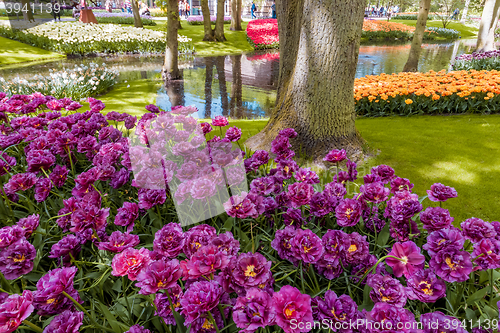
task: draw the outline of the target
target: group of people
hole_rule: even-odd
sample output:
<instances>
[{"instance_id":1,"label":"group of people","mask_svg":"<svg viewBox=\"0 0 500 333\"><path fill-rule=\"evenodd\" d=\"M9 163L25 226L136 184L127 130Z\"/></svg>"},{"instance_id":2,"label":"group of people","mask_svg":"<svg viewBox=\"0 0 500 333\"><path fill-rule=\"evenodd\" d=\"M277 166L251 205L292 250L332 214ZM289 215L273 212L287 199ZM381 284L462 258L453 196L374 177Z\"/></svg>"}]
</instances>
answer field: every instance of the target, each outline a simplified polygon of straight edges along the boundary
<instances>
[{"instance_id":1,"label":"group of people","mask_svg":"<svg viewBox=\"0 0 500 333\"><path fill-rule=\"evenodd\" d=\"M252 19L255 19L256 17L256 13L258 9L258 8L253 0L251 6L251 15ZM271 18L275 19L277 18L276 13L276 7L275 0L273 0L273 4L271 6L271 14L272 14Z\"/></svg>"},{"instance_id":2,"label":"group of people","mask_svg":"<svg viewBox=\"0 0 500 333\"><path fill-rule=\"evenodd\" d=\"M370 8L368 8L366 15L367 16L388 17L390 17L395 14L399 12L399 6L391 6L387 7L381 6L379 7L373 6Z\"/></svg>"},{"instance_id":3,"label":"group of people","mask_svg":"<svg viewBox=\"0 0 500 333\"><path fill-rule=\"evenodd\" d=\"M186 19L190 16L191 10L189 2L186 0L180 0L179 5L179 14L180 16L184 16Z\"/></svg>"}]
</instances>

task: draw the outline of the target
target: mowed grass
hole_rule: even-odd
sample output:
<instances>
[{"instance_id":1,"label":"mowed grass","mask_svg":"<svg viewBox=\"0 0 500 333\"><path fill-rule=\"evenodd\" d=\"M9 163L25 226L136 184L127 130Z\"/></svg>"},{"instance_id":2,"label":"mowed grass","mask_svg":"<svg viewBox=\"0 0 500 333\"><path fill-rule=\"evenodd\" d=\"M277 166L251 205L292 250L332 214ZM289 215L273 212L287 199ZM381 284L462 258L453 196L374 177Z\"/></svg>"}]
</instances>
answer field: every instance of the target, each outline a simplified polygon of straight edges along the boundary
<instances>
[{"instance_id":1,"label":"mowed grass","mask_svg":"<svg viewBox=\"0 0 500 333\"><path fill-rule=\"evenodd\" d=\"M185 21L181 21L182 29L178 30L178 34L191 38L197 55L202 56L215 56L222 55L239 54L253 51L253 47L248 43L245 30L248 22L242 22L242 31L233 31L229 30L230 24L224 24L224 33L227 40L221 43L217 42L209 42L203 41L204 33L203 25L190 25ZM157 26L145 26L145 28L156 30L161 30L165 29L165 23L162 21L157 21Z\"/></svg>"},{"instance_id":2,"label":"mowed grass","mask_svg":"<svg viewBox=\"0 0 500 333\"><path fill-rule=\"evenodd\" d=\"M459 197L449 200L442 206L449 209L457 226L467 218L476 217L489 221L500 220L500 141L498 137L500 130L500 115L460 115L458 116L429 116L374 118L361 118L356 121L357 127L370 149L376 152L376 156L368 160L367 164L359 167L360 176L369 172L372 166L385 164L394 168L398 176L410 179L415 186L413 191L422 197L433 183L439 182L455 188ZM237 126L243 129L242 142L265 127L267 120L230 120L229 126ZM425 199L424 206L437 205Z\"/></svg>"},{"instance_id":3,"label":"mowed grass","mask_svg":"<svg viewBox=\"0 0 500 333\"><path fill-rule=\"evenodd\" d=\"M478 29L473 27L468 26L457 21L452 21L445 27L448 29L452 29L456 30L460 32L462 38L468 38L477 37ZM427 21L426 27L438 27L442 28L443 26L442 21L438 20L433 20L431 21ZM391 20L391 22L397 22L405 24L411 26L416 26L416 20Z\"/></svg>"},{"instance_id":4,"label":"mowed grass","mask_svg":"<svg viewBox=\"0 0 500 333\"><path fill-rule=\"evenodd\" d=\"M65 55L49 51L3 37L0 37L0 66L2 66L19 63L25 62L38 61L57 58L65 57Z\"/></svg>"}]
</instances>

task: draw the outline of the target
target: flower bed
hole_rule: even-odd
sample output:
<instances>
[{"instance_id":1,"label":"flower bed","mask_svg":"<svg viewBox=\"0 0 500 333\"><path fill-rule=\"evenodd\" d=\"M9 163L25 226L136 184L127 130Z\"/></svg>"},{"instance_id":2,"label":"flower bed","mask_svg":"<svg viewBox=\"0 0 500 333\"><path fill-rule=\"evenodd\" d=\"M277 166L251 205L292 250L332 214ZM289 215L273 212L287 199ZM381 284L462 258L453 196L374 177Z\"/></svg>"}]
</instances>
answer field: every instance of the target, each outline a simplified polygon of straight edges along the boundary
<instances>
[{"instance_id":1,"label":"flower bed","mask_svg":"<svg viewBox=\"0 0 500 333\"><path fill-rule=\"evenodd\" d=\"M94 14L98 22L98 23L105 24L109 23L116 24L134 24L134 18L133 14L124 13L120 12L119 13L99 12L95 12ZM150 26L156 26L156 22L149 16L141 16L141 20L143 25Z\"/></svg>"},{"instance_id":2,"label":"flower bed","mask_svg":"<svg viewBox=\"0 0 500 333\"><path fill-rule=\"evenodd\" d=\"M166 45L166 40L164 32L132 27L124 27L113 24L86 24L79 22L52 22L33 27L23 31L13 30L8 27L0 25L0 35L48 50L69 54L82 55L100 53L163 53ZM179 36L179 53L188 53L194 51L191 40L183 36Z\"/></svg>"},{"instance_id":3,"label":"flower bed","mask_svg":"<svg viewBox=\"0 0 500 333\"><path fill-rule=\"evenodd\" d=\"M256 49L266 49L279 48L279 39L278 24L276 19L260 19L250 21L247 26L246 32L249 43ZM390 22L383 20L364 20L363 25L362 38L371 39L400 39L404 40L412 38L415 28L401 23ZM451 29L435 28L428 28L424 35L424 39L447 38L457 38L461 35L456 31Z\"/></svg>"},{"instance_id":4,"label":"flower bed","mask_svg":"<svg viewBox=\"0 0 500 333\"><path fill-rule=\"evenodd\" d=\"M253 20L248 23L246 30L248 42L256 49L266 49L279 48L279 41L278 24L277 19L260 19L256 20Z\"/></svg>"},{"instance_id":5,"label":"flower bed","mask_svg":"<svg viewBox=\"0 0 500 333\"><path fill-rule=\"evenodd\" d=\"M78 100L103 93L115 84L116 77L118 76L118 71L107 69L103 63L102 68L93 62L88 66L83 65L57 72L51 72L48 76L36 75L29 79L25 79L17 78L7 81L0 77L0 88L10 96L17 94L31 94L37 92L48 95L51 95L56 98L69 98Z\"/></svg>"},{"instance_id":6,"label":"flower bed","mask_svg":"<svg viewBox=\"0 0 500 333\"><path fill-rule=\"evenodd\" d=\"M170 112L161 112L152 104L136 125L136 117L115 112L102 115L104 103L89 98L90 111L76 112L83 106L66 98L59 100L38 94L7 97L3 93L0 97L2 125L0 171L2 186L0 245L1 292L0 297L0 330L13 333L21 324L39 332L65 333L101 331L138 333L159 332L254 332L258 329L295 333L312 331L313 322L323 322L334 332L347 323L353 332L379 333L384 332L423 333L476 331L478 325L498 326L497 292L499 287L500 223L471 218L454 227L454 219L444 205L458 195L453 188L436 183L421 197L412 192L412 182L396 176L394 170L385 164L371 169L354 193L346 193L358 176L356 164L346 159L345 150L332 150L324 159L333 166L330 174L317 175L313 170L297 166L289 139L296 136L294 129L283 129L272 143L271 154L260 150L243 160L241 152L231 146L241 138L241 131L221 116L201 125L189 115L197 111L194 107L176 107ZM179 208L183 203L195 217L209 213L201 204L205 199L217 212L203 224L181 225ZM204 136L215 128L217 133L207 144ZM230 186L233 197L220 197ZM248 180L251 192L241 191Z\"/></svg>"},{"instance_id":7,"label":"flower bed","mask_svg":"<svg viewBox=\"0 0 500 333\"><path fill-rule=\"evenodd\" d=\"M415 73L384 74L377 76L368 76L356 79L354 92L357 114L363 116L411 115L416 114L439 114L468 112L473 113L493 113L498 112L500 104L500 71L455 71L447 73L443 70L439 72Z\"/></svg>"},{"instance_id":8,"label":"flower bed","mask_svg":"<svg viewBox=\"0 0 500 333\"><path fill-rule=\"evenodd\" d=\"M496 50L480 53L464 54L456 57L453 67L454 70L500 70L500 51Z\"/></svg>"},{"instance_id":9,"label":"flower bed","mask_svg":"<svg viewBox=\"0 0 500 333\"><path fill-rule=\"evenodd\" d=\"M187 20L188 24L193 25L203 25L203 16L201 15L191 15L193 16L189 16ZM224 24L230 24L231 22L231 17L227 16L225 16L224 19ZM214 24L215 24L216 20L216 16L210 16L211 23Z\"/></svg>"}]
</instances>

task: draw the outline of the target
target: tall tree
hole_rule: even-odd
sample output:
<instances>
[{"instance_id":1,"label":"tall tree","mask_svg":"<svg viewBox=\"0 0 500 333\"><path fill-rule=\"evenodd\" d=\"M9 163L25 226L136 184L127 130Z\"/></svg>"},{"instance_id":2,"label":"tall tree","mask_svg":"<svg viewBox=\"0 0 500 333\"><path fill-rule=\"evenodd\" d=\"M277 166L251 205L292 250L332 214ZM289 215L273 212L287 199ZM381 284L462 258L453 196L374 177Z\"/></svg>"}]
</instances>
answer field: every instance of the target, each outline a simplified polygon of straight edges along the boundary
<instances>
[{"instance_id":1,"label":"tall tree","mask_svg":"<svg viewBox=\"0 0 500 333\"><path fill-rule=\"evenodd\" d=\"M465 22L467 18L467 13L469 8L470 2L470 0L465 0L465 4L463 9L462 12L461 20L460 21L462 24L465 23Z\"/></svg>"},{"instance_id":2,"label":"tall tree","mask_svg":"<svg viewBox=\"0 0 500 333\"><path fill-rule=\"evenodd\" d=\"M138 28L142 28L143 26L139 11L139 6L137 0L131 0L131 4L134 18L134 26Z\"/></svg>"},{"instance_id":3,"label":"tall tree","mask_svg":"<svg viewBox=\"0 0 500 333\"><path fill-rule=\"evenodd\" d=\"M215 41L214 31L211 26L210 11L208 4L208 0L201 0L201 6L203 18L204 26L204 36L203 41Z\"/></svg>"},{"instance_id":4,"label":"tall tree","mask_svg":"<svg viewBox=\"0 0 500 333\"><path fill-rule=\"evenodd\" d=\"M34 19L31 6L29 1L27 0L21 0L21 4L23 9L26 8L28 9L25 11L23 10L22 12L24 20L28 20L30 22L34 22Z\"/></svg>"},{"instance_id":5,"label":"tall tree","mask_svg":"<svg viewBox=\"0 0 500 333\"><path fill-rule=\"evenodd\" d=\"M494 38L495 31L499 17L500 11L500 0L486 0L484 6L478 34L477 46L476 47L476 52L483 52L490 51L495 49L494 41L495 37Z\"/></svg>"},{"instance_id":6,"label":"tall tree","mask_svg":"<svg viewBox=\"0 0 500 333\"><path fill-rule=\"evenodd\" d=\"M230 30L235 31L241 31L242 29L241 23L242 7L242 0L231 0L231 21Z\"/></svg>"},{"instance_id":7,"label":"tall tree","mask_svg":"<svg viewBox=\"0 0 500 333\"><path fill-rule=\"evenodd\" d=\"M163 69L163 78L167 81L176 80L181 78L181 74L178 67L178 25L179 17L178 0L167 0L167 39Z\"/></svg>"},{"instance_id":8,"label":"tall tree","mask_svg":"<svg viewBox=\"0 0 500 333\"><path fill-rule=\"evenodd\" d=\"M421 46L426 27L427 20L430 7L431 3L431 0L420 0L420 6L418 15L417 22L411 46L409 57L403 69L404 72L414 72L418 71L418 64L421 52Z\"/></svg>"},{"instance_id":9,"label":"tall tree","mask_svg":"<svg viewBox=\"0 0 500 333\"><path fill-rule=\"evenodd\" d=\"M224 6L225 0L217 0L217 13L214 33L216 41L221 42L227 41L226 40L224 33Z\"/></svg>"},{"instance_id":10,"label":"tall tree","mask_svg":"<svg viewBox=\"0 0 500 333\"><path fill-rule=\"evenodd\" d=\"M315 159L323 156L333 148L345 148L351 156L360 152L362 141L355 127L355 113L353 93L365 5L365 0L282 0L277 2L277 6L280 46L280 69L276 105L265 128L258 134L248 139L246 143L250 149L269 149L271 142L281 129L290 127L295 129L298 135L292 142L302 153Z\"/></svg>"}]
</instances>

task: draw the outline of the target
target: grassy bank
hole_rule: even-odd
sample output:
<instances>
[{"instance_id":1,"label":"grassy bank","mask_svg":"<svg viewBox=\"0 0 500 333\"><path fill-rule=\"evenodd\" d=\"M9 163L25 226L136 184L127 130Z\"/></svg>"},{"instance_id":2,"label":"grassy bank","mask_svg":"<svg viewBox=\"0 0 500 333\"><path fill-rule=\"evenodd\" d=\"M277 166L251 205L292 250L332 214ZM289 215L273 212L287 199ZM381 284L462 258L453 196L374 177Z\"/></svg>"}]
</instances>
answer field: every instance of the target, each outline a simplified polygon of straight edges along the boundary
<instances>
[{"instance_id":1,"label":"grassy bank","mask_svg":"<svg viewBox=\"0 0 500 333\"><path fill-rule=\"evenodd\" d=\"M497 203L500 196L500 187L496 186L500 177L500 143L497 138L500 128L500 115L481 116L477 115L462 115L460 116L419 116L409 117L361 118L356 121L356 126L371 149L378 152L377 156L368 161L368 165L359 167L360 174L367 173L372 165L387 164L394 168L399 176L410 179L415 185L414 192L423 196L433 183L439 182L456 188L459 198L451 199L442 206L449 209L457 225L464 220L473 216L490 221L500 218L500 208ZM242 127L243 140L256 133L264 127L268 120L232 120L229 125ZM429 205L430 201L426 200L424 205Z\"/></svg>"},{"instance_id":2,"label":"grassy bank","mask_svg":"<svg viewBox=\"0 0 500 333\"><path fill-rule=\"evenodd\" d=\"M204 29L202 25L189 25L186 21L182 21L182 28L177 32L181 35L191 38L196 51L196 54L200 56L213 56L233 54L239 54L253 51L252 46L248 43L245 31L248 22L242 22L242 31L231 31L228 24L224 25L224 33L227 40L222 43L203 41L204 33ZM166 23L161 23L161 21L157 21L157 26L147 26L144 28L155 30L164 30Z\"/></svg>"},{"instance_id":3,"label":"grassy bank","mask_svg":"<svg viewBox=\"0 0 500 333\"><path fill-rule=\"evenodd\" d=\"M19 63L25 62L38 61L63 57L66 57L60 54L35 47L16 41L8 39L9 38L0 37L0 45L2 45L0 49L0 66L2 66Z\"/></svg>"},{"instance_id":4,"label":"grassy bank","mask_svg":"<svg viewBox=\"0 0 500 333\"><path fill-rule=\"evenodd\" d=\"M478 28L471 27L455 21L448 23L446 29L452 29L456 30L460 32L462 38L470 38L477 37ZM442 21L438 20L427 21L426 27L438 27L442 28L443 26ZM411 26L416 26L416 20L391 20L391 22L397 22L405 24Z\"/></svg>"}]
</instances>

